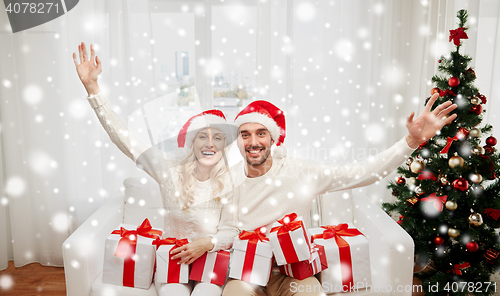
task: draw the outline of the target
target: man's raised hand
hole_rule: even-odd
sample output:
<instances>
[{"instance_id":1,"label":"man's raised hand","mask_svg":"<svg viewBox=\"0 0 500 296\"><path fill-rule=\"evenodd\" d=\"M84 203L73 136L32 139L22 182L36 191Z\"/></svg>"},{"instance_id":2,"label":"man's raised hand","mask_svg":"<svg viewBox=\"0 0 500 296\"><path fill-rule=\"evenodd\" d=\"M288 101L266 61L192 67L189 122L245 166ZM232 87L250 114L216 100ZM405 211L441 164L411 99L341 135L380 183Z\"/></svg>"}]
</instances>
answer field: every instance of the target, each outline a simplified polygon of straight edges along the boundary
<instances>
[{"instance_id":1,"label":"man's raised hand","mask_svg":"<svg viewBox=\"0 0 500 296\"><path fill-rule=\"evenodd\" d=\"M434 94L427 103L424 110L420 116L413 121L414 113L413 111L407 119L406 126L409 134L406 138L407 142L410 147L415 148L422 143L423 143L433 137L444 126L451 123L458 115L454 114L446 118L444 117L458 107L450 101L441 104L431 111L431 109L438 97L438 94Z\"/></svg>"}]
</instances>

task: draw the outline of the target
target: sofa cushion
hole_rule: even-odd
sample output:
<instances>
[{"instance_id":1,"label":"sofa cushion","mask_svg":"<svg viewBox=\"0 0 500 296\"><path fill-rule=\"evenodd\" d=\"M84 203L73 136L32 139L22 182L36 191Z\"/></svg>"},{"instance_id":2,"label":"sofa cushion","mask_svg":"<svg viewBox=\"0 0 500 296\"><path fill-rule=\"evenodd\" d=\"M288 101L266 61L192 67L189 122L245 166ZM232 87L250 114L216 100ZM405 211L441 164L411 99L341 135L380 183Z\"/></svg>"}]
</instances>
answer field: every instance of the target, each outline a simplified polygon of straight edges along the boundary
<instances>
[{"instance_id":1,"label":"sofa cushion","mask_svg":"<svg viewBox=\"0 0 500 296\"><path fill-rule=\"evenodd\" d=\"M102 271L92 284L91 292L90 296L158 296L154 283L151 285L149 289L143 289L126 287L110 284L106 284L102 282Z\"/></svg>"},{"instance_id":2,"label":"sofa cushion","mask_svg":"<svg viewBox=\"0 0 500 296\"><path fill-rule=\"evenodd\" d=\"M148 175L141 178L128 178L124 180L125 194L124 216L123 223L137 225L141 224L144 219L148 218L153 227L164 229L162 213L164 213L159 186L157 182Z\"/></svg>"}]
</instances>

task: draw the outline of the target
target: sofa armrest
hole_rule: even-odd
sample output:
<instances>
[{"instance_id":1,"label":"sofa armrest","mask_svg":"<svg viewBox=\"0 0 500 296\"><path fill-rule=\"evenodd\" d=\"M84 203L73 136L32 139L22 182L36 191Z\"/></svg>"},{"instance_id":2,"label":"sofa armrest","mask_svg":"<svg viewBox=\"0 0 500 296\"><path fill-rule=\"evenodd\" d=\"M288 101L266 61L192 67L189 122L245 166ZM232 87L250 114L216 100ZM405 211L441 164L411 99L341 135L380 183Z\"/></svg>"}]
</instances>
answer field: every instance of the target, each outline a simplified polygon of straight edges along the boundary
<instances>
[{"instance_id":1,"label":"sofa armrest","mask_svg":"<svg viewBox=\"0 0 500 296\"><path fill-rule=\"evenodd\" d=\"M89 295L91 291L91 285L103 269L104 245L106 237L123 221L124 195L121 193L115 195L107 201L67 238L64 242L62 246L66 284L67 295L72 296Z\"/></svg>"},{"instance_id":2,"label":"sofa armrest","mask_svg":"<svg viewBox=\"0 0 500 296\"><path fill-rule=\"evenodd\" d=\"M353 192L353 209L354 223L360 231L364 233L369 240L372 265L389 280L392 290L391 295L411 295L411 291L405 291L407 285L411 287L413 279L414 253L414 247L413 240L409 234L403 229L387 214L364 194ZM397 290L402 288L402 292Z\"/></svg>"}]
</instances>

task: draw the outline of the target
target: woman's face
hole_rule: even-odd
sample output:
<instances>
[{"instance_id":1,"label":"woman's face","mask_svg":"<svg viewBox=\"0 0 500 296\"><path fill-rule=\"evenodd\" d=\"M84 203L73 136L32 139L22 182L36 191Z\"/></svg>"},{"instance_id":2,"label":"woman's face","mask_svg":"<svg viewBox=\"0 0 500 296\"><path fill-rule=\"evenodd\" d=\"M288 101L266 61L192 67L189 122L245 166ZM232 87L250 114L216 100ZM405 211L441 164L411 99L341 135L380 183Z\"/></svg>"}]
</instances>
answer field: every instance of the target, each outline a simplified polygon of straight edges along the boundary
<instances>
[{"instance_id":1,"label":"woman's face","mask_svg":"<svg viewBox=\"0 0 500 296\"><path fill-rule=\"evenodd\" d=\"M200 131L199 131L193 142L194 154L198 162L198 165L202 166L211 167L218 163L222 157L225 140L223 133L219 130L214 128L206 128Z\"/></svg>"}]
</instances>

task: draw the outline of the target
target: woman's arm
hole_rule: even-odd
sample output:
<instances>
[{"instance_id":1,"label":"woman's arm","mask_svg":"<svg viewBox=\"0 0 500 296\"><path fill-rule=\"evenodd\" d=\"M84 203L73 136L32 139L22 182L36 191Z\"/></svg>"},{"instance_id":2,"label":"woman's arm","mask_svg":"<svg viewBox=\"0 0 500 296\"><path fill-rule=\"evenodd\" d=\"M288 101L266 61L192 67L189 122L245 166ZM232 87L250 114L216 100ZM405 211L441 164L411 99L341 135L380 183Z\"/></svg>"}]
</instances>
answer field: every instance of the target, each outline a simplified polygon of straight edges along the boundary
<instances>
[{"instance_id":1,"label":"woman's arm","mask_svg":"<svg viewBox=\"0 0 500 296\"><path fill-rule=\"evenodd\" d=\"M91 56L89 61L87 51L84 43L78 46L80 60L79 64L73 52L73 57L78 75L89 95L87 98L91 106L95 112L101 124L110 137L111 141L128 157L138 164L141 168L149 174L160 184L166 177L166 167L162 153L154 148L150 148L130 134L128 128L115 112L111 108L100 90L97 80L99 75L102 71L101 62L97 56L95 56L95 52L91 44Z\"/></svg>"}]
</instances>

